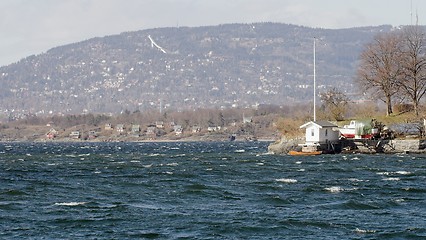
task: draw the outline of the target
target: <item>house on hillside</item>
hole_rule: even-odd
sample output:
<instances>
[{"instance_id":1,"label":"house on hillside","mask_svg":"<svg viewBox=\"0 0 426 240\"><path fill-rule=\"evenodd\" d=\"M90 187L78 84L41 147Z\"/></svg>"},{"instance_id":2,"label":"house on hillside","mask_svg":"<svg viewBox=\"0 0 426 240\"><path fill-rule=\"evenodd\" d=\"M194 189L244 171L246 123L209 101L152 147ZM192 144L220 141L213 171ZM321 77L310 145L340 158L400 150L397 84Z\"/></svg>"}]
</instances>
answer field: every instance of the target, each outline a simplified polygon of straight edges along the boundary
<instances>
[{"instance_id":1,"label":"house on hillside","mask_svg":"<svg viewBox=\"0 0 426 240\"><path fill-rule=\"evenodd\" d=\"M58 132L58 131L53 128L51 128L47 134L46 132L46 138L49 139L53 139L57 136Z\"/></svg>"},{"instance_id":2,"label":"house on hillside","mask_svg":"<svg viewBox=\"0 0 426 240\"><path fill-rule=\"evenodd\" d=\"M108 123L106 123L104 129L108 131L111 130L113 130L112 124Z\"/></svg>"},{"instance_id":3,"label":"house on hillside","mask_svg":"<svg viewBox=\"0 0 426 240\"><path fill-rule=\"evenodd\" d=\"M180 125L175 125L173 128L175 133L177 136L182 134L183 132L183 127Z\"/></svg>"},{"instance_id":4,"label":"house on hillside","mask_svg":"<svg viewBox=\"0 0 426 240\"><path fill-rule=\"evenodd\" d=\"M92 130L88 132L88 139L92 140L97 138L98 136L98 135L97 131L93 130Z\"/></svg>"},{"instance_id":5,"label":"house on hillside","mask_svg":"<svg viewBox=\"0 0 426 240\"><path fill-rule=\"evenodd\" d=\"M154 126L148 126L146 132L146 136L150 139L155 139L156 137L156 132L157 128Z\"/></svg>"},{"instance_id":6,"label":"house on hillside","mask_svg":"<svg viewBox=\"0 0 426 240\"><path fill-rule=\"evenodd\" d=\"M82 136L81 135L80 131L72 131L69 136L70 138L74 139L78 139Z\"/></svg>"},{"instance_id":7,"label":"house on hillside","mask_svg":"<svg viewBox=\"0 0 426 240\"><path fill-rule=\"evenodd\" d=\"M208 132L216 132L221 130L221 127L219 126L210 126L207 128Z\"/></svg>"},{"instance_id":8,"label":"house on hillside","mask_svg":"<svg viewBox=\"0 0 426 240\"><path fill-rule=\"evenodd\" d=\"M201 132L201 127L197 126L193 126L192 129L192 133L197 133Z\"/></svg>"},{"instance_id":9,"label":"house on hillside","mask_svg":"<svg viewBox=\"0 0 426 240\"><path fill-rule=\"evenodd\" d=\"M253 121L252 117L247 117L243 116L243 122L244 124L248 123L252 123Z\"/></svg>"},{"instance_id":10,"label":"house on hillside","mask_svg":"<svg viewBox=\"0 0 426 240\"><path fill-rule=\"evenodd\" d=\"M156 121L155 125L156 127L156 128L160 129L164 129L164 122L162 121Z\"/></svg>"},{"instance_id":11,"label":"house on hillside","mask_svg":"<svg viewBox=\"0 0 426 240\"><path fill-rule=\"evenodd\" d=\"M117 132L121 134L122 133L124 133L125 128L124 124L117 124L116 129Z\"/></svg>"},{"instance_id":12,"label":"house on hillside","mask_svg":"<svg viewBox=\"0 0 426 240\"><path fill-rule=\"evenodd\" d=\"M138 137L140 136L140 133L141 129L139 124L133 124L131 130L132 135Z\"/></svg>"}]
</instances>

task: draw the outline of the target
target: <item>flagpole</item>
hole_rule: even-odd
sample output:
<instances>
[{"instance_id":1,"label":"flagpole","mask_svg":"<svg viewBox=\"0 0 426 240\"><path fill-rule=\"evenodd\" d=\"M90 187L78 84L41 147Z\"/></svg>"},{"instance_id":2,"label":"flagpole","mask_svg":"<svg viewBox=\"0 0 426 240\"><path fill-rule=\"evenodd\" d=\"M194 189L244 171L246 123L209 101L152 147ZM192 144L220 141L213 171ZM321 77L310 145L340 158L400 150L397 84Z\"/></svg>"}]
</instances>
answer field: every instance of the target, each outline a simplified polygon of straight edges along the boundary
<instances>
[{"instance_id":1,"label":"flagpole","mask_svg":"<svg viewBox=\"0 0 426 240\"><path fill-rule=\"evenodd\" d=\"M314 80L314 94L313 98L314 112L314 122L316 122L316 38L314 38L313 55L313 56L314 74L313 72Z\"/></svg>"}]
</instances>

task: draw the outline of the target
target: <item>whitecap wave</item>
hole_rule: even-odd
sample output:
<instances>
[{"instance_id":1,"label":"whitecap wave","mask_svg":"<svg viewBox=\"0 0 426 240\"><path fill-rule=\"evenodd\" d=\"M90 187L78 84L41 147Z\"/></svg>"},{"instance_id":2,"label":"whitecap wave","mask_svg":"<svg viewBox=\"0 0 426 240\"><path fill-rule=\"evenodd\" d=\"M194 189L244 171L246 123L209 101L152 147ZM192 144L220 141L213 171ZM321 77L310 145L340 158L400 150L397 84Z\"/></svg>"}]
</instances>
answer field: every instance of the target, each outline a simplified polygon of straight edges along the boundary
<instances>
[{"instance_id":1,"label":"whitecap wave","mask_svg":"<svg viewBox=\"0 0 426 240\"><path fill-rule=\"evenodd\" d=\"M373 230L368 230L356 228L354 231L354 232L359 233L374 233L377 231Z\"/></svg>"},{"instance_id":2,"label":"whitecap wave","mask_svg":"<svg viewBox=\"0 0 426 240\"><path fill-rule=\"evenodd\" d=\"M184 157L187 155L183 153L184 154L178 154L171 156L174 157Z\"/></svg>"},{"instance_id":3,"label":"whitecap wave","mask_svg":"<svg viewBox=\"0 0 426 240\"><path fill-rule=\"evenodd\" d=\"M295 183L299 182L295 179L279 178L281 179L275 179L275 181L285 183Z\"/></svg>"},{"instance_id":4,"label":"whitecap wave","mask_svg":"<svg viewBox=\"0 0 426 240\"><path fill-rule=\"evenodd\" d=\"M387 172L378 172L377 175L383 175L387 176L392 175L408 175L412 174L412 172L406 171L405 171L401 170L403 171Z\"/></svg>"},{"instance_id":5,"label":"whitecap wave","mask_svg":"<svg viewBox=\"0 0 426 240\"><path fill-rule=\"evenodd\" d=\"M331 187L327 187L323 189L332 193L337 193L345 191L345 189L341 187L335 186Z\"/></svg>"},{"instance_id":6,"label":"whitecap wave","mask_svg":"<svg viewBox=\"0 0 426 240\"><path fill-rule=\"evenodd\" d=\"M160 154L158 153L151 153L153 154L148 154L149 157L153 157L160 156Z\"/></svg>"},{"instance_id":7,"label":"whitecap wave","mask_svg":"<svg viewBox=\"0 0 426 240\"><path fill-rule=\"evenodd\" d=\"M54 205L59 206L75 206L84 205L88 203L86 202L63 202L59 203L55 203Z\"/></svg>"},{"instance_id":8,"label":"whitecap wave","mask_svg":"<svg viewBox=\"0 0 426 240\"><path fill-rule=\"evenodd\" d=\"M328 187L323 189L332 193L347 192L359 190L359 188L357 187L349 188L345 188L337 186L332 186L334 187Z\"/></svg>"},{"instance_id":9,"label":"whitecap wave","mask_svg":"<svg viewBox=\"0 0 426 240\"><path fill-rule=\"evenodd\" d=\"M400 181L400 178L395 177L391 177L389 178L385 178L382 180L387 181Z\"/></svg>"},{"instance_id":10,"label":"whitecap wave","mask_svg":"<svg viewBox=\"0 0 426 240\"><path fill-rule=\"evenodd\" d=\"M354 178L349 178L348 180L352 182L367 182L370 180L365 180Z\"/></svg>"},{"instance_id":11,"label":"whitecap wave","mask_svg":"<svg viewBox=\"0 0 426 240\"><path fill-rule=\"evenodd\" d=\"M394 173L401 175L408 175L413 174L411 172L407 171L397 171Z\"/></svg>"},{"instance_id":12,"label":"whitecap wave","mask_svg":"<svg viewBox=\"0 0 426 240\"><path fill-rule=\"evenodd\" d=\"M160 208L161 207L151 204L147 204L137 203L133 203L135 204L130 204L128 205L136 208L150 209L153 210L159 210Z\"/></svg>"}]
</instances>

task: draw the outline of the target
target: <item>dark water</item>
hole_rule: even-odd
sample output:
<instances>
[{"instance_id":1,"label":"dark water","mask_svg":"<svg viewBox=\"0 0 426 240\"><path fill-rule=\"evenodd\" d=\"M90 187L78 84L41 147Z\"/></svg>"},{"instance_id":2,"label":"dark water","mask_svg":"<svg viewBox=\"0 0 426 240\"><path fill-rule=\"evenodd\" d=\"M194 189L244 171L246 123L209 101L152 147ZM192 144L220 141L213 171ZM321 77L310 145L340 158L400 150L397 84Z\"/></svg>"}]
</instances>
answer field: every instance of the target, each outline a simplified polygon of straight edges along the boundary
<instances>
[{"instance_id":1,"label":"dark water","mask_svg":"<svg viewBox=\"0 0 426 240\"><path fill-rule=\"evenodd\" d=\"M426 155L326 155L311 157L274 156L265 154L268 143L257 142L251 143L226 142L222 143L109 143L87 144L0 143L0 239L426 239Z\"/></svg>"}]
</instances>

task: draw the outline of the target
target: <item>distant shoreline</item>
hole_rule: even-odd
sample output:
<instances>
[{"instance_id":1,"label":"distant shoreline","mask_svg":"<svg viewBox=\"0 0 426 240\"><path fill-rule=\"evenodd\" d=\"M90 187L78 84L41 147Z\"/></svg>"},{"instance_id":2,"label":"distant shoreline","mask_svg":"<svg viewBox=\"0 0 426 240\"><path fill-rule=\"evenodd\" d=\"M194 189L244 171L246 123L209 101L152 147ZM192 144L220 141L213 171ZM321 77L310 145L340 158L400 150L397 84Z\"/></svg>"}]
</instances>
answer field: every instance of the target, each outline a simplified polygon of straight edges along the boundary
<instances>
[{"instance_id":1,"label":"distant shoreline","mask_svg":"<svg viewBox=\"0 0 426 240\"><path fill-rule=\"evenodd\" d=\"M145 140L147 139L141 140L107 140L109 141L94 139L96 140L83 140L67 139L45 140L40 139L30 140L21 139L17 140L0 140L0 144L9 143L164 143L185 142L271 142L271 143L276 141L276 139L268 138L264 138L258 139L254 141L249 141L242 139L238 139L234 141L230 141L226 139L206 139L196 138L198 139L190 138L183 138L181 139L161 139Z\"/></svg>"}]
</instances>

